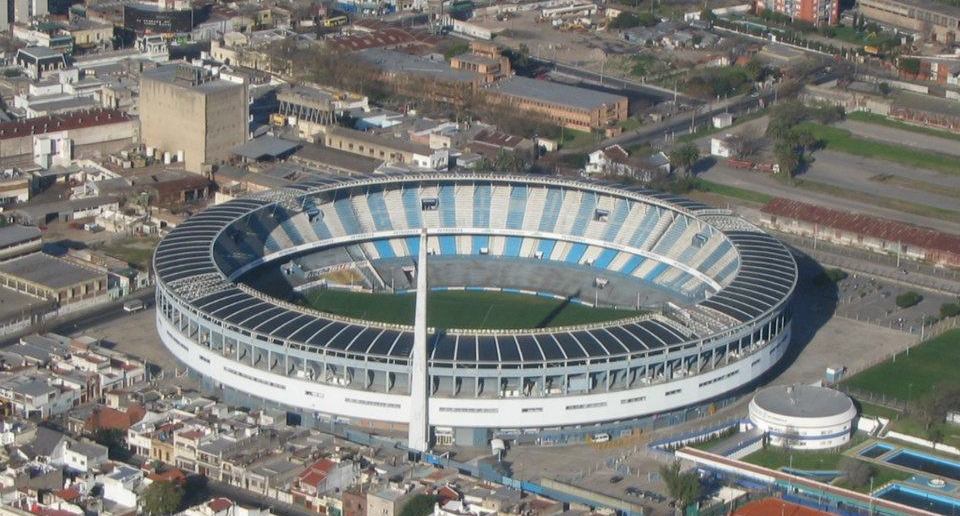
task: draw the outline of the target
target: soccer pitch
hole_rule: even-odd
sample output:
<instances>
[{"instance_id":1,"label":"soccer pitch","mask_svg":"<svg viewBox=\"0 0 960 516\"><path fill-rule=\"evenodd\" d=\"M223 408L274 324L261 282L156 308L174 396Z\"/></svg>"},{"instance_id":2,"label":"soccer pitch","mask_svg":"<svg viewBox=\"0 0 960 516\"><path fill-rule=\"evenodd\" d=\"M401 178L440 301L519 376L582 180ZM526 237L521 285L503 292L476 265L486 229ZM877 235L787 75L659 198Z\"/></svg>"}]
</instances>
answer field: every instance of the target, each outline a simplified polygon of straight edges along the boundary
<instances>
[{"instance_id":1,"label":"soccer pitch","mask_svg":"<svg viewBox=\"0 0 960 516\"><path fill-rule=\"evenodd\" d=\"M566 301L513 293L466 291L439 291L428 294L428 325L439 328L474 329L516 329L566 326L615 320L640 315L639 311L608 308L594 308ZM411 294L376 294L331 290L320 290L308 294L302 303L316 310L342 316L396 324L413 324L415 296Z\"/></svg>"}]
</instances>

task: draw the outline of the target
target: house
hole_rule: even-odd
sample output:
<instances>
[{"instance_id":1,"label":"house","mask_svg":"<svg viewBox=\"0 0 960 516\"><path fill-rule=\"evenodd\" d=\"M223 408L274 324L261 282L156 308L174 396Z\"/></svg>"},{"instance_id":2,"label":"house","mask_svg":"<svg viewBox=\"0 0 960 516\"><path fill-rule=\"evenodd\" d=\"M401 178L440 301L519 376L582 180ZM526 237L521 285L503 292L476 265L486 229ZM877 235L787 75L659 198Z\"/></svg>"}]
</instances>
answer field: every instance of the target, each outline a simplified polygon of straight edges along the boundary
<instances>
[{"instance_id":1,"label":"house","mask_svg":"<svg viewBox=\"0 0 960 516\"><path fill-rule=\"evenodd\" d=\"M710 151L711 155L727 158L735 157L736 153L736 144L734 136L731 134L724 134L726 135L712 137L711 142Z\"/></svg>"},{"instance_id":2,"label":"house","mask_svg":"<svg viewBox=\"0 0 960 516\"><path fill-rule=\"evenodd\" d=\"M631 156L622 146L614 145L588 154L588 161L584 169L584 174L589 176L598 175L619 176L630 177L645 182L649 182L657 178L670 174L671 170L669 159L663 152L658 152L645 157Z\"/></svg>"},{"instance_id":3,"label":"house","mask_svg":"<svg viewBox=\"0 0 960 516\"><path fill-rule=\"evenodd\" d=\"M325 495L331 492L343 490L351 485L359 472L359 466L348 460L337 462L331 459L323 458L310 465L297 476L293 483L291 490L295 503L305 506L309 509L314 510L325 505Z\"/></svg>"},{"instance_id":4,"label":"house","mask_svg":"<svg viewBox=\"0 0 960 516\"><path fill-rule=\"evenodd\" d=\"M82 441L68 445L64 451L63 458L64 466L72 470L85 473L93 471L97 469L108 460L108 451L107 447L90 441Z\"/></svg>"},{"instance_id":5,"label":"house","mask_svg":"<svg viewBox=\"0 0 960 516\"><path fill-rule=\"evenodd\" d=\"M733 123L733 115L729 113L721 113L713 116L712 119L713 127L720 129L730 127Z\"/></svg>"},{"instance_id":6,"label":"house","mask_svg":"<svg viewBox=\"0 0 960 516\"><path fill-rule=\"evenodd\" d=\"M63 53L46 47L26 47L18 50L15 59L15 64L24 70L29 77L34 80L38 80L48 73L63 69L67 66L66 59Z\"/></svg>"}]
</instances>

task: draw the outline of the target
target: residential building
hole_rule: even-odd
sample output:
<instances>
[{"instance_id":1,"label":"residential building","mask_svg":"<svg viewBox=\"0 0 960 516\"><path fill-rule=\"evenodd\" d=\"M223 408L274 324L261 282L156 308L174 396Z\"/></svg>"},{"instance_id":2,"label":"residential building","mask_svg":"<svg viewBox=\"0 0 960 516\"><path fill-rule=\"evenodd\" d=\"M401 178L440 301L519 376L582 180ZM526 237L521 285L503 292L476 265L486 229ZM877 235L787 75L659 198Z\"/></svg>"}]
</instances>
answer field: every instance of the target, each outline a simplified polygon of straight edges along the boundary
<instances>
[{"instance_id":1,"label":"residential building","mask_svg":"<svg viewBox=\"0 0 960 516\"><path fill-rule=\"evenodd\" d=\"M93 442L85 441L69 444L64 451L63 458L65 466L72 470L84 473L92 471L98 468L108 460L108 451L107 447Z\"/></svg>"},{"instance_id":2,"label":"residential building","mask_svg":"<svg viewBox=\"0 0 960 516\"><path fill-rule=\"evenodd\" d=\"M213 76L204 69L184 64L161 66L143 73L140 86L141 141L166 156L167 163L172 155L183 161L187 172L204 173L204 167L230 159L232 149L246 141L248 134L248 101L246 84L231 82Z\"/></svg>"},{"instance_id":3,"label":"residential building","mask_svg":"<svg viewBox=\"0 0 960 516\"><path fill-rule=\"evenodd\" d=\"M858 11L869 20L888 27L917 34L924 38L928 38L947 43L952 43L960 33L960 7L950 5L946 3L932 0L857 0Z\"/></svg>"},{"instance_id":4,"label":"residential building","mask_svg":"<svg viewBox=\"0 0 960 516\"><path fill-rule=\"evenodd\" d=\"M840 0L756 0L756 8L757 12L770 11L787 16L794 20L806 22L816 26L835 25L839 19Z\"/></svg>"},{"instance_id":5,"label":"residential building","mask_svg":"<svg viewBox=\"0 0 960 516\"><path fill-rule=\"evenodd\" d=\"M670 174L671 170L669 158L662 152L657 152L648 156L632 156L619 145L614 145L588 154L588 161L584 169L584 175L624 176L633 178L645 183Z\"/></svg>"},{"instance_id":6,"label":"residential building","mask_svg":"<svg viewBox=\"0 0 960 516\"><path fill-rule=\"evenodd\" d=\"M66 59L63 53L46 47L36 47L30 47L22 48L18 50L14 59L15 64L24 70L27 76L34 80L38 80L48 73L66 68Z\"/></svg>"}]
</instances>

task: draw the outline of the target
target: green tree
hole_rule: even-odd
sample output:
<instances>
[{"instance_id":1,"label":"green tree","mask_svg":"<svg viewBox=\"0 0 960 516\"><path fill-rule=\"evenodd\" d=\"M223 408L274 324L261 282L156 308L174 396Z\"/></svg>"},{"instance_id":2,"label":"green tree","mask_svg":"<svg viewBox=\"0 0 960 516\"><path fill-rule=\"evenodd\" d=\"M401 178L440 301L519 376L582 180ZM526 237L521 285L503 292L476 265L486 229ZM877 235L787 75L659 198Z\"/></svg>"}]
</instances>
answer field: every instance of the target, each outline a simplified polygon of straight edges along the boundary
<instances>
[{"instance_id":1,"label":"green tree","mask_svg":"<svg viewBox=\"0 0 960 516\"><path fill-rule=\"evenodd\" d=\"M886 97L887 96L892 92L892 89L888 82L882 82L878 85L878 89L881 94Z\"/></svg>"},{"instance_id":2,"label":"green tree","mask_svg":"<svg viewBox=\"0 0 960 516\"><path fill-rule=\"evenodd\" d=\"M780 167L780 171L786 174L790 177L794 176L799 170L802 163L801 157L796 147L789 142L782 140L778 140L774 146L774 155L776 162Z\"/></svg>"},{"instance_id":3,"label":"green tree","mask_svg":"<svg viewBox=\"0 0 960 516\"><path fill-rule=\"evenodd\" d=\"M920 70L920 60L916 58L900 58L899 61L899 69L904 72L913 75L919 74Z\"/></svg>"},{"instance_id":4,"label":"green tree","mask_svg":"<svg viewBox=\"0 0 960 516\"><path fill-rule=\"evenodd\" d=\"M703 8L700 13L700 20L713 23L717 18L711 9L707 8Z\"/></svg>"},{"instance_id":5,"label":"green tree","mask_svg":"<svg viewBox=\"0 0 960 516\"><path fill-rule=\"evenodd\" d=\"M849 486L855 488L859 488L867 485L875 474L873 466L865 462L852 457L844 457L840 462L840 470L843 471Z\"/></svg>"},{"instance_id":6,"label":"green tree","mask_svg":"<svg viewBox=\"0 0 960 516\"><path fill-rule=\"evenodd\" d=\"M956 303L945 303L941 305L939 312L941 318L946 318L955 317L960 315L960 304Z\"/></svg>"},{"instance_id":7,"label":"green tree","mask_svg":"<svg viewBox=\"0 0 960 516\"><path fill-rule=\"evenodd\" d=\"M437 500L435 496L423 494L418 494L411 498L403 507L400 512L400 516L426 516L432 514Z\"/></svg>"},{"instance_id":8,"label":"green tree","mask_svg":"<svg viewBox=\"0 0 960 516\"><path fill-rule=\"evenodd\" d=\"M98 429L93 436L94 441L108 448L108 456L111 460L124 461L129 458L131 454L126 444L126 433L123 429L112 428L110 429Z\"/></svg>"},{"instance_id":9,"label":"green tree","mask_svg":"<svg viewBox=\"0 0 960 516\"><path fill-rule=\"evenodd\" d=\"M163 481L156 481L149 485L145 490L141 498L143 513L151 515L160 515L173 514L178 510L184 493L181 487L171 482Z\"/></svg>"},{"instance_id":10,"label":"green tree","mask_svg":"<svg viewBox=\"0 0 960 516\"><path fill-rule=\"evenodd\" d=\"M614 18L610 23L610 28L621 29L626 29L636 27L640 25L640 18L634 13L627 11L623 11Z\"/></svg>"},{"instance_id":11,"label":"green tree","mask_svg":"<svg viewBox=\"0 0 960 516\"><path fill-rule=\"evenodd\" d=\"M923 300L923 296L913 291L909 291L904 293L897 296L895 300L897 306L902 309L908 308L914 306L918 304Z\"/></svg>"},{"instance_id":12,"label":"green tree","mask_svg":"<svg viewBox=\"0 0 960 516\"><path fill-rule=\"evenodd\" d=\"M693 168L700 158L700 153L698 148L692 143L687 143L672 149L669 155L669 159L672 165L683 170L685 176L690 176Z\"/></svg>"},{"instance_id":13,"label":"green tree","mask_svg":"<svg viewBox=\"0 0 960 516\"><path fill-rule=\"evenodd\" d=\"M699 476L696 471L682 472L679 461L676 461L671 464L660 466L660 474L667 487L668 494L684 509L693 504L700 498L702 489Z\"/></svg>"}]
</instances>

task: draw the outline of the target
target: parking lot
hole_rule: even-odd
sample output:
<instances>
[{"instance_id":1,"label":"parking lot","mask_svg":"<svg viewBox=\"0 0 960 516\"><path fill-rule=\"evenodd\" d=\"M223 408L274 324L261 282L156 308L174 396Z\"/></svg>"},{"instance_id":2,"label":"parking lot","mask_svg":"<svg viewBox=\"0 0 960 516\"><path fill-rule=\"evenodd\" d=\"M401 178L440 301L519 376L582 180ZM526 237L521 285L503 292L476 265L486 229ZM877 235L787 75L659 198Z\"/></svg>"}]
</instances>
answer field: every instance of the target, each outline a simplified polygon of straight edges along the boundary
<instances>
[{"instance_id":1,"label":"parking lot","mask_svg":"<svg viewBox=\"0 0 960 516\"><path fill-rule=\"evenodd\" d=\"M913 288L876 278L851 272L847 278L837 283L838 301L837 313L842 316L871 323L880 326L916 334L920 332L921 321L929 317L938 317L940 308L945 303L956 302L957 298L917 288ZM919 304L907 308L899 308L896 303L897 296L910 291L915 292L923 297ZM909 274L904 274L904 280L908 281Z\"/></svg>"}]
</instances>

